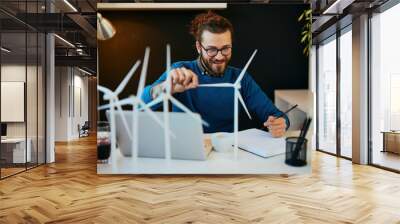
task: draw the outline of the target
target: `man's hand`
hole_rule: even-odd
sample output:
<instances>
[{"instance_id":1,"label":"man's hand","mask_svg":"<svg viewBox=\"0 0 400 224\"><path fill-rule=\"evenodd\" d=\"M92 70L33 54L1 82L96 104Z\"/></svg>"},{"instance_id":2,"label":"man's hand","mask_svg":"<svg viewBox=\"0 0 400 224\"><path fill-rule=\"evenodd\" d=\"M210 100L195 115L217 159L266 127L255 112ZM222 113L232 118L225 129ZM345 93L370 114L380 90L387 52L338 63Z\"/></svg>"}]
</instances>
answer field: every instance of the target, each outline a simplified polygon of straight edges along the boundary
<instances>
[{"instance_id":1,"label":"man's hand","mask_svg":"<svg viewBox=\"0 0 400 224\"><path fill-rule=\"evenodd\" d=\"M175 68L170 71L171 82L171 94L184 92L184 91L195 88L198 86L198 78L196 74L192 71L183 67L179 68Z\"/></svg>"},{"instance_id":2,"label":"man's hand","mask_svg":"<svg viewBox=\"0 0 400 224\"><path fill-rule=\"evenodd\" d=\"M170 71L171 83L171 94L183 92L189 89L197 88L198 84L198 78L196 74L192 71L183 67L179 68L175 68ZM166 85L166 81L164 81L164 82L153 87L150 92L152 99L154 99L160 95L163 90L164 92Z\"/></svg>"},{"instance_id":3,"label":"man's hand","mask_svg":"<svg viewBox=\"0 0 400 224\"><path fill-rule=\"evenodd\" d=\"M264 122L264 126L268 128L269 131L273 137L281 137L285 134L286 130L286 122L284 118L277 118L273 116L269 116L266 122Z\"/></svg>"}]
</instances>

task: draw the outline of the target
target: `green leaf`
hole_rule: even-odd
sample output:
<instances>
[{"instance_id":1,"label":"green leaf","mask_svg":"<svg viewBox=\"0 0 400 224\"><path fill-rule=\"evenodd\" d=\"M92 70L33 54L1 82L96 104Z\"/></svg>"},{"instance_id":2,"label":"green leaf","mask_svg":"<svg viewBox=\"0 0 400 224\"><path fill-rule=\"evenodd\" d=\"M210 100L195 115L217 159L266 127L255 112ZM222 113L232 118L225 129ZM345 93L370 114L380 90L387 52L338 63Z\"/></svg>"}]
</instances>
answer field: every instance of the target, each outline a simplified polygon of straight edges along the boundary
<instances>
[{"instance_id":1,"label":"green leaf","mask_svg":"<svg viewBox=\"0 0 400 224\"><path fill-rule=\"evenodd\" d=\"M305 14L303 13L305 12L303 12L298 19L298 22L300 22L303 18Z\"/></svg>"},{"instance_id":2,"label":"green leaf","mask_svg":"<svg viewBox=\"0 0 400 224\"><path fill-rule=\"evenodd\" d=\"M303 54L307 56L309 55L309 52L312 46L312 30L311 32L312 26L312 9L310 8L306 9L305 9L299 17L298 20L298 22L304 21L303 24L302 31L301 29L300 42L305 45L304 46L303 50ZM305 0L308 1L310 4L310 0Z\"/></svg>"},{"instance_id":3,"label":"green leaf","mask_svg":"<svg viewBox=\"0 0 400 224\"><path fill-rule=\"evenodd\" d=\"M301 39L301 43L302 43L306 40L307 36L303 36Z\"/></svg>"}]
</instances>

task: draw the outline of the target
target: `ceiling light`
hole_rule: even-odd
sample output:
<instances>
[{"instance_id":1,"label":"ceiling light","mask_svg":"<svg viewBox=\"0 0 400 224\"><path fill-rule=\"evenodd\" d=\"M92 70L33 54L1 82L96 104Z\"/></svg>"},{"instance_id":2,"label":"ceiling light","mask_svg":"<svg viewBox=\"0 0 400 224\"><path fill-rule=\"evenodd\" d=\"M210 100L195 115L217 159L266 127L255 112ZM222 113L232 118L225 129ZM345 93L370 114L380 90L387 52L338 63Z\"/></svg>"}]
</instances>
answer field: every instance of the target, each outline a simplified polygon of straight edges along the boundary
<instances>
[{"instance_id":1,"label":"ceiling light","mask_svg":"<svg viewBox=\"0 0 400 224\"><path fill-rule=\"evenodd\" d=\"M340 1L341 0L337 0L332 4L328 7L328 8L324 10L322 14L332 13L333 8L334 9L336 9L337 6Z\"/></svg>"},{"instance_id":2,"label":"ceiling light","mask_svg":"<svg viewBox=\"0 0 400 224\"><path fill-rule=\"evenodd\" d=\"M344 9L346 8L354 2L356 0L337 0L332 3L334 4L332 4L321 13L323 14L342 14Z\"/></svg>"},{"instance_id":3,"label":"ceiling light","mask_svg":"<svg viewBox=\"0 0 400 224\"><path fill-rule=\"evenodd\" d=\"M109 20L108 20L105 18L99 13L97 13L97 38L100 40L106 40L111 38L115 35L116 31L116 30Z\"/></svg>"},{"instance_id":4,"label":"ceiling light","mask_svg":"<svg viewBox=\"0 0 400 224\"><path fill-rule=\"evenodd\" d=\"M75 44L74 42L75 46L81 48L85 46L83 44L79 42L75 42Z\"/></svg>"},{"instance_id":5,"label":"ceiling light","mask_svg":"<svg viewBox=\"0 0 400 224\"><path fill-rule=\"evenodd\" d=\"M73 11L78 12L78 10L67 0L63 0L65 4L67 4Z\"/></svg>"},{"instance_id":6,"label":"ceiling light","mask_svg":"<svg viewBox=\"0 0 400 224\"><path fill-rule=\"evenodd\" d=\"M1 47L1 51L3 51L7 53L10 53L12 51L4 47Z\"/></svg>"},{"instance_id":7,"label":"ceiling light","mask_svg":"<svg viewBox=\"0 0 400 224\"><path fill-rule=\"evenodd\" d=\"M53 35L58 38L60 40L69 46L73 48L75 48L75 45L74 45L70 42L60 36L56 34Z\"/></svg>"},{"instance_id":8,"label":"ceiling light","mask_svg":"<svg viewBox=\"0 0 400 224\"><path fill-rule=\"evenodd\" d=\"M79 70L84 73L88 75L92 76L93 74L83 69L78 67L78 71Z\"/></svg>"}]
</instances>

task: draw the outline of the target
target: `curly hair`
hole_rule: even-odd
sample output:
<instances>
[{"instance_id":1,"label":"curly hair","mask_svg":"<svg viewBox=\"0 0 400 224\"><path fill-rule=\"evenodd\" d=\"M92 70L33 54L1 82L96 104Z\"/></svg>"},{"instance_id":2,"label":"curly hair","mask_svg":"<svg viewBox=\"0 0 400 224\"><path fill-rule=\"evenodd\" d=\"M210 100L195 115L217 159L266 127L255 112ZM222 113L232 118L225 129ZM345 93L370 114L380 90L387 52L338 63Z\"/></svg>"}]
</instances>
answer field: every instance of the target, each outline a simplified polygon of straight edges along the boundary
<instances>
[{"instance_id":1,"label":"curly hair","mask_svg":"<svg viewBox=\"0 0 400 224\"><path fill-rule=\"evenodd\" d=\"M225 32L229 30L231 34L231 37L233 37L233 27L230 21L224 17L221 16L211 11L207 11L209 12L199 14L191 21L190 32L190 34L194 36L195 40L200 41L201 41L201 37L204 30L206 30L212 33L221 33Z\"/></svg>"}]
</instances>

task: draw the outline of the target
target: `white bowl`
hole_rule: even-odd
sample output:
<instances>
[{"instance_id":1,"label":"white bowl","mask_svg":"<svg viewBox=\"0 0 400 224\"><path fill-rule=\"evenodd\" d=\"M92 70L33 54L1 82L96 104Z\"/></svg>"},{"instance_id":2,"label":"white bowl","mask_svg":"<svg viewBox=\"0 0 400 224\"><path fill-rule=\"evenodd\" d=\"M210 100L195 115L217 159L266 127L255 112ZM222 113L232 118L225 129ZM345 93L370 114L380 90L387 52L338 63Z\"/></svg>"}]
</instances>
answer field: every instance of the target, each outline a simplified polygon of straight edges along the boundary
<instances>
[{"instance_id":1,"label":"white bowl","mask_svg":"<svg viewBox=\"0 0 400 224\"><path fill-rule=\"evenodd\" d=\"M232 133L224 132L218 132L211 135L211 140L213 148L218 152L226 152L232 150L233 148L234 141Z\"/></svg>"}]
</instances>

